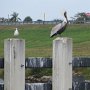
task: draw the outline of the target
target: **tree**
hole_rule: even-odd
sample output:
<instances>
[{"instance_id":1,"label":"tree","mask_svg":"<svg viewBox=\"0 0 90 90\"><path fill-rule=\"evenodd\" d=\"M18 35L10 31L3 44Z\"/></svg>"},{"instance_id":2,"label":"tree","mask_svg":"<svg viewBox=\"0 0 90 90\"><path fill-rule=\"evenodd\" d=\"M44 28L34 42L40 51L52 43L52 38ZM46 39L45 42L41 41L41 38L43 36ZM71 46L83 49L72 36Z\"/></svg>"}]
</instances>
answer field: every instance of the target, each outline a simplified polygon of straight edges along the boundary
<instances>
[{"instance_id":1,"label":"tree","mask_svg":"<svg viewBox=\"0 0 90 90\"><path fill-rule=\"evenodd\" d=\"M39 23L43 23L43 20L39 19L38 18L37 23L41 24Z\"/></svg>"},{"instance_id":2,"label":"tree","mask_svg":"<svg viewBox=\"0 0 90 90\"><path fill-rule=\"evenodd\" d=\"M18 16L19 14L15 12L12 12L14 13L10 15L12 16L10 19L11 22L19 22L17 21L21 20Z\"/></svg>"},{"instance_id":3,"label":"tree","mask_svg":"<svg viewBox=\"0 0 90 90\"><path fill-rule=\"evenodd\" d=\"M32 18L30 16L26 16L28 17L24 17L26 18L22 21L27 23L32 22Z\"/></svg>"},{"instance_id":4,"label":"tree","mask_svg":"<svg viewBox=\"0 0 90 90\"><path fill-rule=\"evenodd\" d=\"M80 12L82 13L77 13L75 16L76 20L74 20L78 23L84 23L88 20L90 20L90 17L87 16L85 12Z\"/></svg>"},{"instance_id":5,"label":"tree","mask_svg":"<svg viewBox=\"0 0 90 90\"><path fill-rule=\"evenodd\" d=\"M52 21L57 23L55 24L61 23L63 21L59 19L55 19Z\"/></svg>"},{"instance_id":6,"label":"tree","mask_svg":"<svg viewBox=\"0 0 90 90\"><path fill-rule=\"evenodd\" d=\"M82 22L83 24L86 17L85 13L83 11L82 13L78 13L75 15L77 23L78 22Z\"/></svg>"}]
</instances>

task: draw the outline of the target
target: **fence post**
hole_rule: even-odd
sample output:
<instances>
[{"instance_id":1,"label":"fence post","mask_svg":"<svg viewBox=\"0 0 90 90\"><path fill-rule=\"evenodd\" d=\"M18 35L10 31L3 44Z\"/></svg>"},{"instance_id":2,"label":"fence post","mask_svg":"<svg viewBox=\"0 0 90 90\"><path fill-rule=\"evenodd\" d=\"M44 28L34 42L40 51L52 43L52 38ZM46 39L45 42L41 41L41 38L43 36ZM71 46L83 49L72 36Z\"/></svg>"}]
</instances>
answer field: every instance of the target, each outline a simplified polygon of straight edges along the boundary
<instances>
[{"instance_id":1,"label":"fence post","mask_svg":"<svg viewBox=\"0 0 90 90\"><path fill-rule=\"evenodd\" d=\"M4 42L4 90L25 90L25 41L22 39L18 39L13 38L9 39L5 39Z\"/></svg>"},{"instance_id":2,"label":"fence post","mask_svg":"<svg viewBox=\"0 0 90 90\"><path fill-rule=\"evenodd\" d=\"M53 85L52 86L53 90L72 90L72 39L70 38L63 37L61 38L59 37L54 40L53 41L53 79L52 77L53 81L52 83Z\"/></svg>"}]
</instances>

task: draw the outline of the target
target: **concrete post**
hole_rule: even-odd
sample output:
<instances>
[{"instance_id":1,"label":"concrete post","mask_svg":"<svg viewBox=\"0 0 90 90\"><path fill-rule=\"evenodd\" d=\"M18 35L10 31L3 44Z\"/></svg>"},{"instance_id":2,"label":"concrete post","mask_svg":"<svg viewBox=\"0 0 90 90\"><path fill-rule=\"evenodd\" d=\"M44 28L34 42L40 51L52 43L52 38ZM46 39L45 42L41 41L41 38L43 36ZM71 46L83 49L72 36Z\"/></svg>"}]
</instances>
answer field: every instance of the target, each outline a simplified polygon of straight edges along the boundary
<instances>
[{"instance_id":1,"label":"concrete post","mask_svg":"<svg viewBox=\"0 0 90 90\"><path fill-rule=\"evenodd\" d=\"M53 90L72 90L72 39L70 38L64 38L66 37L58 38L60 37L56 38L57 39L53 40L53 83L52 81L53 85L52 86Z\"/></svg>"},{"instance_id":2,"label":"concrete post","mask_svg":"<svg viewBox=\"0 0 90 90\"><path fill-rule=\"evenodd\" d=\"M25 90L25 41L22 39L17 39L11 38L13 39L5 39L4 42L4 90Z\"/></svg>"}]
</instances>

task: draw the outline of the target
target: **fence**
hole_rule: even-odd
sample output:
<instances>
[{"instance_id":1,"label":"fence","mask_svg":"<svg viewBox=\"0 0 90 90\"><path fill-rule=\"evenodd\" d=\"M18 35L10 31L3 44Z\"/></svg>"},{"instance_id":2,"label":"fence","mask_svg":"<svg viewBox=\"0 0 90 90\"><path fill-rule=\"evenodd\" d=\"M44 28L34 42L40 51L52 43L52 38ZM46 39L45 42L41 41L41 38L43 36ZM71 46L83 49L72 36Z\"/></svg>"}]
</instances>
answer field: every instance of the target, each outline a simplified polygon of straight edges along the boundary
<instances>
[{"instance_id":1,"label":"fence","mask_svg":"<svg viewBox=\"0 0 90 90\"><path fill-rule=\"evenodd\" d=\"M33 24L57 24L61 22L62 21L34 21L30 22L0 22L0 25L20 25Z\"/></svg>"}]
</instances>

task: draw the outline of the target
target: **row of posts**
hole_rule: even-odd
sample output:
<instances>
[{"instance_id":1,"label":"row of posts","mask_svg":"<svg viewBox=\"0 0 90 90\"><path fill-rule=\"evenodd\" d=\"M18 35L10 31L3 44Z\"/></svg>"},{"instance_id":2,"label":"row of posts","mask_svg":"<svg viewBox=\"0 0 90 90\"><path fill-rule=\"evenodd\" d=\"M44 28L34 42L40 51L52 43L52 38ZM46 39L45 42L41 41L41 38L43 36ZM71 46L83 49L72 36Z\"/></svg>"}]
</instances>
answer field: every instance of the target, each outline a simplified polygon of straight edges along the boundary
<instances>
[{"instance_id":1,"label":"row of posts","mask_svg":"<svg viewBox=\"0 0 90 90\"><path fill-rule=\"evenodd\" d=\"M25 40L23 39L12 38L10 39L5 39L4 42L4 90L25 90ZM61 38L59 37L54 40L53 41L53 52L52 56L53 60L52 73L52 89L55 90L72 90L72 39L70 38L63 37Z\"/></svg>"}]
</instances>

